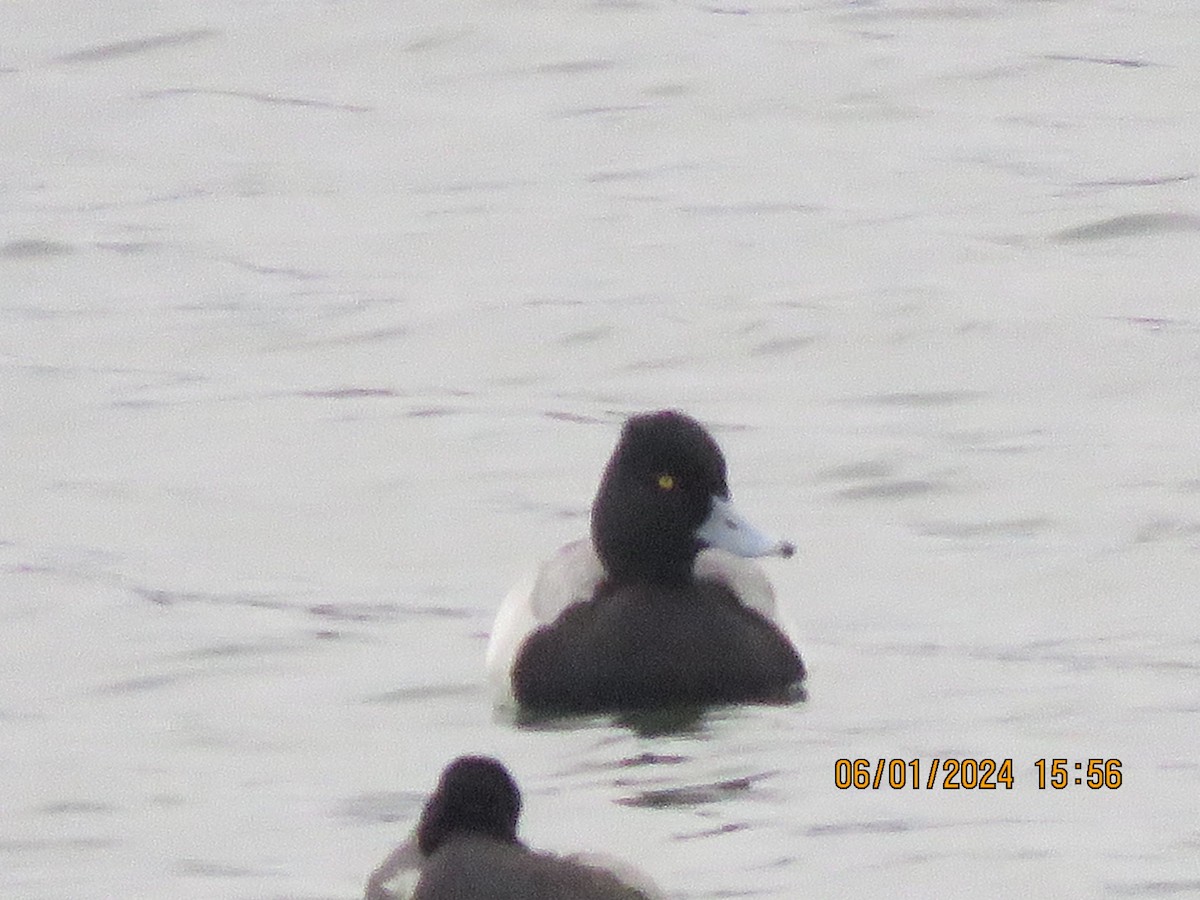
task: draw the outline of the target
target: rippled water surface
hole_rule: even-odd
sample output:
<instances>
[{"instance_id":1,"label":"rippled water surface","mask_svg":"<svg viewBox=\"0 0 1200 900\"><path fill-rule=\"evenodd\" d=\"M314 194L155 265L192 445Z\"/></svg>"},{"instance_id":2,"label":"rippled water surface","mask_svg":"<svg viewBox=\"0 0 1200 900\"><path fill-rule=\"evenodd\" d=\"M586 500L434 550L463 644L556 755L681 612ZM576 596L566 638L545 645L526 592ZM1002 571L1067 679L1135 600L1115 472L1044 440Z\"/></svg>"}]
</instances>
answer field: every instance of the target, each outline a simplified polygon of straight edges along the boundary
<instances>
[{"instance_id":1,"label":"rippled water surface","mask_svg":"<svg viewBox=\"0 0 1200 900\"><path fill-rule=\"evenodd\" d=\"M1147 897L1200 895L1200 158L1200 19L1187 4L1098 2L690 2L73 2L0 4L0 424L4 466L0 496L0 896L18 898L350 898L408 826L444 762L465 751L499 754L528 791L524 836L543 848L609 852L637 862L675 898L932 896ZM487 632L500 596L532 561L583 532L592 491L625 414L676 405L709 422L726 450L739 506L802 547L796 558L767 566L798 626L811 674L807 704L718 710L689 727L658 735L604 720L525 730L492 716L481 673ZM1012 790L838 790L836 760L1013 759ZM1120 759L1121 788L1038 790L1035 759Z\"/></svg>"}]
</instances>

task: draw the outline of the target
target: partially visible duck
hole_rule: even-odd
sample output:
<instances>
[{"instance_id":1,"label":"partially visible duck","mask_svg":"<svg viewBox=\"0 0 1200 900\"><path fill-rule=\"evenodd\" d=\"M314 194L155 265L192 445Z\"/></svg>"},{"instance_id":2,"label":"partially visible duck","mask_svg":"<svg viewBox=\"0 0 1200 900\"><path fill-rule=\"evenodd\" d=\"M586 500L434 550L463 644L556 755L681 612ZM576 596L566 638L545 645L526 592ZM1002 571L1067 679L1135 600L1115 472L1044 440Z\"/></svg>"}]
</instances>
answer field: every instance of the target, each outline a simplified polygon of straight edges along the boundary
<instances>
[{"instance_id":1,"label":"partially visible duck","mask_svg":"<svg viewBox=\"0 0 1200 900\"><path fill-rule=\"evenodd\" d=\"M399 847L370 875L364 900L623 900L659 900L661 893L643 877L627 868L619 874L601 863L601 857L566 857L530 850L516 837L521 805L520 793L508 770L494 758L463 755L447 766L424 808L411 839ZM405 875L416 882L411 891L401 886Z\"/></svg>"},{"instance_id":2,"label":"partially visible duck","mask_svg":"<svg viewBox=\"0 0 1200 900\"><path fill-rule=\"evenodd\" d=\"M499 704L515 702L523 711L557 713L635 710L728 702L779 701L790 698L806 673L790 626L776 602L771 585L753 557L793 555L794 545L767 536L742 517L731 504L724 455L703 425L678 411L668 410L630 417L606 467L591 512L591 537L563 546L533 577L516 586L500 605L487 651L488 676Z\"/></svg>"}]
</instances>

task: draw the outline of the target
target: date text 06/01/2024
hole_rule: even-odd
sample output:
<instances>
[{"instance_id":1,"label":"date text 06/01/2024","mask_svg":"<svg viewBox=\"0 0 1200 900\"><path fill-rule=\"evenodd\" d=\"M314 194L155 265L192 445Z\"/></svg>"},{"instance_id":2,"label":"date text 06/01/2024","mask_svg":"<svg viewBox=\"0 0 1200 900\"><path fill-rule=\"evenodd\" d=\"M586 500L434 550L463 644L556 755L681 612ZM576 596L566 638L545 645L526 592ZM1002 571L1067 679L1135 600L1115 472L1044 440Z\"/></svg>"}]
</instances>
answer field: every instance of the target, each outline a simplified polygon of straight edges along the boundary
<instances>
[{"instance_id":1,"label":"date text 06/01/2024","mask_svg":"<svg viewBox=\"0 0 1200 900\"><path fill-rule=\"evenodd\" d=\"M834 767L835 786L839 789L910 789L979 790L1012 789L1015 783L1012 759L934 758L924 765L920 759L843 759L836 760ZM1122 782L1121 761L1117 759L1091 759L1075 761L1064 758L1042 758L1034 762L1038 788L1059 790L1073 786L1095 790L1120 788Z\"/></svg>"}]
</instances>

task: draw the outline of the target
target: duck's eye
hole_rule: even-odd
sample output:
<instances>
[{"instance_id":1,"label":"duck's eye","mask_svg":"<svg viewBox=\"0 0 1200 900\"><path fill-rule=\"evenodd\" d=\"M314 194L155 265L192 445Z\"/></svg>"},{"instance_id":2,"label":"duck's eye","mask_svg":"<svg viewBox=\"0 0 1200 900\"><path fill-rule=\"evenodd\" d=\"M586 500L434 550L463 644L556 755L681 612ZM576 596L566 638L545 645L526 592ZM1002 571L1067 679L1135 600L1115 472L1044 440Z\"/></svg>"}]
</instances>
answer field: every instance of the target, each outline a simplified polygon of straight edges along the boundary
<instances>
[{"instance_id":1,"label":"duck's eye","mask_svg":"<svg viewBox=\"0 0 1200 900\"><path fill-rule=\"evenodd\" d=\"M659 475L657 479L657 484L658 488L664 491L669 491L675 488L676 481L673 475L664 473Z\"/></svg>"}]
</instances>

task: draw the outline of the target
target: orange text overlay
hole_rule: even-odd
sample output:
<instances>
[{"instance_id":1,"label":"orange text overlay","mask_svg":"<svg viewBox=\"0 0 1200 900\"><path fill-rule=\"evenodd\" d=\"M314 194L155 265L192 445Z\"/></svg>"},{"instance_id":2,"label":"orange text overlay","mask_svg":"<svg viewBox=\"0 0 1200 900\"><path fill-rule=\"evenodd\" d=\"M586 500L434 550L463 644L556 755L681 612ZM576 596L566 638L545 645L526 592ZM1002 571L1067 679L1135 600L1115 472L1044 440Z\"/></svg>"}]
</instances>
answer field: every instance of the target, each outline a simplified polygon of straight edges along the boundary
<instances>
[{"instance_id":1,"label":"orange text overlay","mask_svg":"<svg viewBox=\"0 0 1200 900\"><path fill-rule=\"evenodd\" d=\"M841 758L834 763L834 787L844 790L908 789L913 790L981 790L1012 789L1017 780L1012 759L973 758L891 759ZM1117 759L1089 759L1043 758L1033 762L1030 780L1040 789L1060 790L1073 787L1096 790L1119 788L1122 784L1121 761Z\"/></svg>"}]
</instances>

